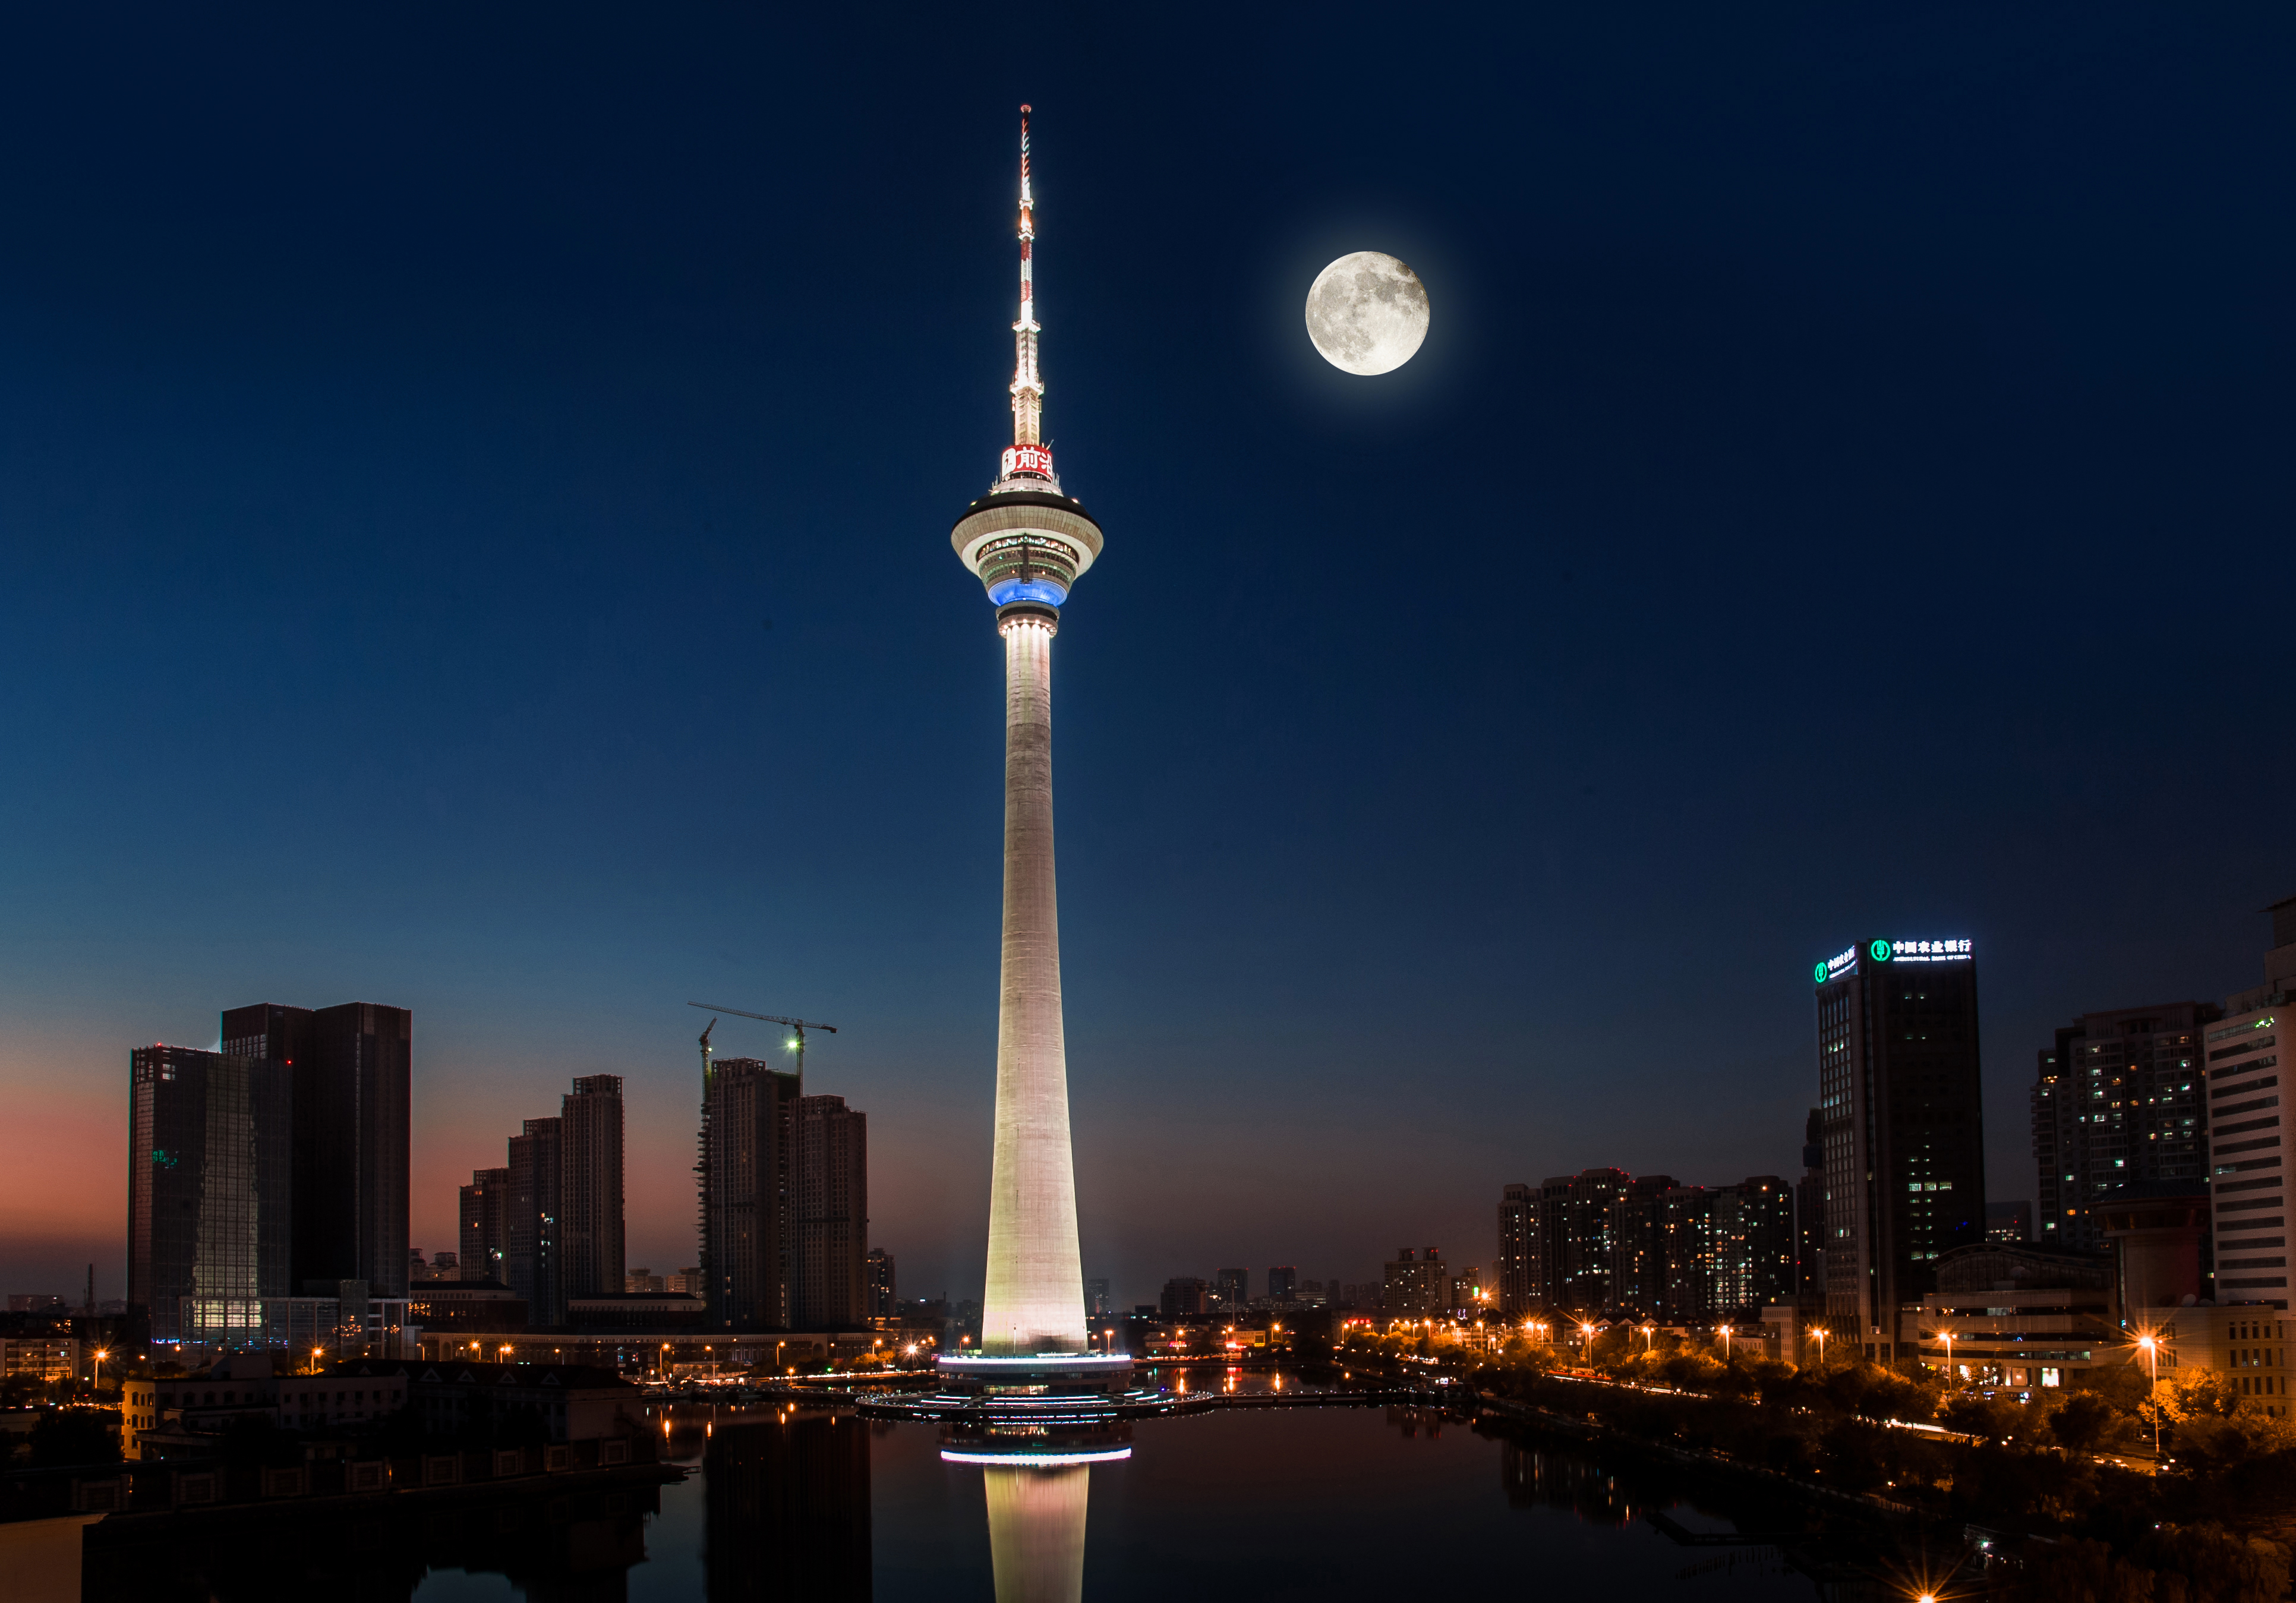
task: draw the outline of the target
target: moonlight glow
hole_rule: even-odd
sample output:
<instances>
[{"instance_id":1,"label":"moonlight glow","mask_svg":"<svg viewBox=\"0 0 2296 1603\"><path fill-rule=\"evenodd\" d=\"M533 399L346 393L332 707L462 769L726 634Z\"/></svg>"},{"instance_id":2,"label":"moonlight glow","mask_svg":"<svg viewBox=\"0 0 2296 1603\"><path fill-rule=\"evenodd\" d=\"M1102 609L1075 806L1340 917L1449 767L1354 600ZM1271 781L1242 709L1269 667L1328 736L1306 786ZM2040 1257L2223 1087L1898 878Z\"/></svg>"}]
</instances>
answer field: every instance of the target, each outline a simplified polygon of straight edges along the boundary
<instances>
[{"instance_id":1,"label":"moonlight glow","mask_svg":"<svg viewBox=\"0 0 2296 1603\"><path fill-rule=\"evenodd\" d=\"M1334 365L1352 373L1369 377L1391 372L1413 357L1424 339L1430 323L1430 304L1423 284L1407 266L1393 257L1377 251L1359 251L1334 260L1317 275L1309 290L1305 313L1307 330L1317 351Z\"/></svg>"}]
</instances>

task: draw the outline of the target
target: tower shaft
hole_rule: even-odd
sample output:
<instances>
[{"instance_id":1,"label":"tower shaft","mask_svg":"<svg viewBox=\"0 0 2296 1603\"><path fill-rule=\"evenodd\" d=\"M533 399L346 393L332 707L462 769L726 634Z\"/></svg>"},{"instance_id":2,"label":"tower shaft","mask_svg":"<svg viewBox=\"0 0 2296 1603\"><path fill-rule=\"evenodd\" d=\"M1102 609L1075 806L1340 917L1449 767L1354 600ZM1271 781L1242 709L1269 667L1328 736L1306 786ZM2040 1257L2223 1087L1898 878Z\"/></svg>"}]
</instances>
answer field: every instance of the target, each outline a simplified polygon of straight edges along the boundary
<instances>
[{"instance_id":1,"label":"tower shaft","mask_svg":"<svg viewBox=\"0 0 2296 1603\"><path fill-rule=\"evenodd\" d=\"M1051 772L1051 646L1056 626L1048 608L1010 613L999 622L1006 650L1007 686L1004 904L993 1175L982 1337L983 1351L993 1356L1084 1352L1087 1343L1070 1128L1058 937Z\"/></svg>"}]
</instances>

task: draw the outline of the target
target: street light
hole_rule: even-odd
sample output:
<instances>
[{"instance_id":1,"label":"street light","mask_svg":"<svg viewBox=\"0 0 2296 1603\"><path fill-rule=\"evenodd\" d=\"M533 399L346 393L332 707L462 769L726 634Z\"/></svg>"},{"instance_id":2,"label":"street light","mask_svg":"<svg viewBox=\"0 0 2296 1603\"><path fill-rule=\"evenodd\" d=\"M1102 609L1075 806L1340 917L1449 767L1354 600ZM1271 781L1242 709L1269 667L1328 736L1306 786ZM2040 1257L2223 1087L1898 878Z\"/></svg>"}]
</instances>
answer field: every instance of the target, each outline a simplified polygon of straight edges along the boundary
<instances>
[{"instance_id":1,"label":"street light","mask_svg":"<svg viewBox=\"0 0 2296 1603\"><path fill-rule=\"evenodd\" d=\"M1951 1353L1954 1333L1948 1329L1938 1333L1944 1345L1946 1358L1946 1375L1949 1385L1955 1378L1952 1362Z\"/></svg>"},{"instance_id":2,"label":"street light","mask_svg":"<svg viewBox=\"0 0 2296 1603\"><path fill-rule=\"evenodd\" d=\"M1824 1344L1830 1333L1824 1328L1818 1328L1809 1333L1817 1341L1819 1351L1819 1362L1818 1366L1822 1370L1824 1362Z\"/></svg>"},{"instance_id":3,"label":"street light","mask_svg":"<svg viewBox=\"0 0 2296 1603\"><path fill-rule=\"evenodd\" d=\"M101 1389L101 1364L108 1355L108 1349L99 1348L93 1353L94 1372L94 1382L95 1389L100 1394Z\"/></svg>"},{"instance_id":4,"label":"street light","mask_svg":"<svg viewBox=\"0 0 2296 1603\"><path fill-rule=\"evenodd\" d=\"M2159 1344L2154 1334L2141 1335L2137 1345L2146 1354L2151 1373L2147 1401L2152 1402L2154 1419L2155 1452L2156 1465L2160 1456L2160 1410L2157 1400L2157 1366Z\"/></svg>"},{"instance_id":5,"label":"street light","mask_svg":"<svg viewBox=\"0 0 2296 1603\"><path fill-rule=\"evenodd\" d=\"M1654 1326L1646 1322L1641 1329L1645 1337L1646 1345L1646 1354L1650 1354L1654 1349Z\"/></svg>"},{"instance_id":6,"label":"street light","mask_svg":"<svg viewBox=\"0 0 2296 1603\"><path fill-rule=\"evenodd\" d=\"M1726 1359L1726 1364L1729 1358L1730 1340L1733 1333L1731 1326L1726 1324L1719 1329L1725 1348Z\"/></svg>"}]
</instances>

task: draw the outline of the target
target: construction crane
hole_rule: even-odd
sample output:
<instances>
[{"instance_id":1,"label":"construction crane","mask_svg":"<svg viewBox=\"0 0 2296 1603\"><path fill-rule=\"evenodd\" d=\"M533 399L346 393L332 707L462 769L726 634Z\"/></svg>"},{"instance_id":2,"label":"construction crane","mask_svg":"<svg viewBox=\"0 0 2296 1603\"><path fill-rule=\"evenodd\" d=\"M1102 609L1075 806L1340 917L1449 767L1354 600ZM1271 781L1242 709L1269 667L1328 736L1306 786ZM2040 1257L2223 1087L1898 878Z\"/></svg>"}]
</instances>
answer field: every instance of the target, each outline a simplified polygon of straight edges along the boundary
<instances>
[{"instance_id":1,"label":"construction crane","mask_svg":"<svg viewBox=\"0 0 2296 1603\"><path fill-rule=\"evenodd\" d=\"M767 1015L713 1004L690 1002L687 1005L705 1010L777 1024L791 1028L795 1033L794 1049L797 1054L796 1071L801 1078L805 1047L805 1032L811 1028L837 1034L836 1026L779 1016ZM702 1034L702 1048L707 1073L709 1050L708 1037L716 1022L715 1018Z\"/></svg>"}]
</instances>

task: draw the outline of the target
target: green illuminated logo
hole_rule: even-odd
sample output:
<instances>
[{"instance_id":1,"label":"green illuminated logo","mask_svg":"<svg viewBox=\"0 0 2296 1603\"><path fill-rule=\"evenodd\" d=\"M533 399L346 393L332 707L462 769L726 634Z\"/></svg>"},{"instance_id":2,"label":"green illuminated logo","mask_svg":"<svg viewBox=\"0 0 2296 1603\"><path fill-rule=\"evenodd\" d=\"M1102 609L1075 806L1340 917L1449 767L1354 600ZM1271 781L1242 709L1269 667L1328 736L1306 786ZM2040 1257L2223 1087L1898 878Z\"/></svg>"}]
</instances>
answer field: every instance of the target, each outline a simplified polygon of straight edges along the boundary
<instances>
[{"instance_id":1,"label":"green illuminated logo","mask_svg":"<svg viewBox=\"0 0 2296 1603\"><path fill-rule=\"evenodd\" d=\"M1869 949L1870 954L1875 961L1888 961L1893 954L1891 944L1886 940L1877 939L1871 943Z\"/></svg>"},{"instance_id":2,"label":"green illuminated logo","mask_svg":"<svg viewBox=\"0 0 2296 1603\"><path fill-rule=\"evenodd\" d=\"M1820 961L1815 965L1814 982L1819 984L1824 983L1827 977L1827 966L1825 962Z\"/></svg>"}]
</instances>

